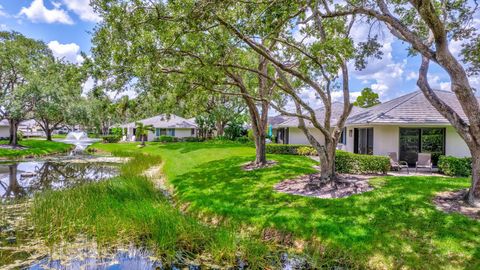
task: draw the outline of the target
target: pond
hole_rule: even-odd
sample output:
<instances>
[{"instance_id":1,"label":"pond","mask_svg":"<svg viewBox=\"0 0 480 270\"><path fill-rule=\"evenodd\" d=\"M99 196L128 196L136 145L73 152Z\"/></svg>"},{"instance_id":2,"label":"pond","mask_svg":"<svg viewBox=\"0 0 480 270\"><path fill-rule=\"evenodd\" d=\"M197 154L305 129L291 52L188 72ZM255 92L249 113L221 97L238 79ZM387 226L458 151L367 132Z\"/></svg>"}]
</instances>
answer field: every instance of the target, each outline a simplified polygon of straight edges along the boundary
<instances>
[{"instance_id":1,"label":"pond","mask_svg":"<svg viewBox=\"0 0 480 270\"><path fill-rule=\"evenodd\" d=\"M101 162L89 162L86 160L62 160L59 158L55 160L42 160L15 162L0 163L0 196L1 200L14 199L31 196L36 192L48 190L55 190L63 188L70 188L82 184L100 181L118 175L118 165L113 163Z\"/></svg>"}]
</instances>

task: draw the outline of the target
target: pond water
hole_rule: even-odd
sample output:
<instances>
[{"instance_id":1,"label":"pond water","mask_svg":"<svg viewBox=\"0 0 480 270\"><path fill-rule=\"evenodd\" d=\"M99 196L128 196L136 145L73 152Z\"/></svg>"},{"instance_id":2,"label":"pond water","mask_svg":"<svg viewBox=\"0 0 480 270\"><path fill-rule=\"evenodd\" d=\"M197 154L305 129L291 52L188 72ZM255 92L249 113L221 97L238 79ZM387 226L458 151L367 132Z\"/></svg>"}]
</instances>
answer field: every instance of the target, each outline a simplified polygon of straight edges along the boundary
<instances>
[{"instance_id":1,"label":"pond water","mask_svg":"<svg viewBox=\"0 0 480 270\"><path fill-rule=\"evenodd\" d=\"M15 162L0 163L0 196L1 200L14 199L31 196L33 193L48 190L55 190L63 188L70 188L82 184L100 181L118 175L118 167L116 164L101 162L75 161L71 161L58 159L56 160L42 160Z\"/></svg>"}]
</instances>

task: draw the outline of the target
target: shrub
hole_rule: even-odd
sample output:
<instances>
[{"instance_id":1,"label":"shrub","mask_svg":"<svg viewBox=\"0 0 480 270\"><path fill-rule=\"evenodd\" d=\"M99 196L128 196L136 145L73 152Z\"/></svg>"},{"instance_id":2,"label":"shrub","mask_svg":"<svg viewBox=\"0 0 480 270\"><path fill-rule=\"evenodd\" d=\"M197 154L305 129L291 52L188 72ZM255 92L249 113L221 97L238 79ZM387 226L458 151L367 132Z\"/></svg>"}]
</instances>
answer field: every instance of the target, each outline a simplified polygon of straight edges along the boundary
<instances>
[{"instance_id":1,"label":"shrub","mask_svg":"<svg viewBox=\"0 0 480 270\"><path fill-rule=\"evenodd\" d=\"M335 159L336 165L336 171L339 173L352 173L356 174L373 173L387 173L390 169L390 162L388 157L383 156L367 155L350 153L345 151L337 150Z\"/></svg>"},{"instance_id":2,"label":"shrub","mask_svg":"<svg viewBox=\"0 0 480 270\"><path fill-rule=\"evenodd\" d=\"M243 144L250 143L251 141L248 137L244 136L242 137L237 137L235 140L235 141Z\"/></svg>"},{"instance_id":3,"label":"shrub","mask_svg":"<svg viewBox=\"0 0 480 270\"><path fill-rule=\"evenodd\" d=\"M114 135L104 135L106 136L102 136L102 139L103 143L118 143L120 141L121 137L122 136Z\"/></svg>"},{"instance_id":4,"label":"shrub","mask_svg":"<svg viewBox=\"0 0 480 270\"><path fill-rule=\"evenodd\" d=\"M439 160L437 165L440 171L446 175L451 176L461 176L466 177L471 175L471 169L472 171L471 162L471 158L465 157L467 158L459 158L451 156L441 156L440 155Z\"/></svg>"},{"instance_id":5,"label":"shrub","mask_svg":"<svg viewBox=\"0 0 480 270\"><path fill-rule=\"evenodd\" d=\"M318 155L316 149L310 146L302 146L297 148L297 154L299 155L310 156L314 156Z\"/></svg>"},{"instance_id":6,"label":"shrub","mask_svg":"<svg viewBox=\"0 0 480 270\"><path fill-rule=\"evenodd\" d=\"M298 155L298 149L304 147L302 148L309 147L309 146L304 145L286 144L267 144L266 147L266 153L271 154L285 154Z\"/></svg>"},{"instance_id":7,"label":"shrub","mask_svg":"<svg viewBox=\"0 0 480 270\"><path fill-rule=\"evenodd\" d=\"M18 141L22 141L24 138L24 133L22 131L18 130L17 133L17 139Z\"/></svg>"},{"instance_id":8,"label":"shrub","mask_svg":"<svg viewBox=\"0 0 480 270\"><path fill-rule=\"evenodd\" d=\"M204 141L204 139L199 137L185 137L181 139L182 141L187 142L200 142Z\"/></svg>"},{"instance_id":9,"label":"shrub","mask_svg":"<svg viewBox=\"0 0 480 270\"><path fill-rule=\"evenodd\" d=\"M166 135L163 135L159 136L156 140L156 141L163 142L176 142L179 140L175 137Z\"/></svg>"}]
</instances>

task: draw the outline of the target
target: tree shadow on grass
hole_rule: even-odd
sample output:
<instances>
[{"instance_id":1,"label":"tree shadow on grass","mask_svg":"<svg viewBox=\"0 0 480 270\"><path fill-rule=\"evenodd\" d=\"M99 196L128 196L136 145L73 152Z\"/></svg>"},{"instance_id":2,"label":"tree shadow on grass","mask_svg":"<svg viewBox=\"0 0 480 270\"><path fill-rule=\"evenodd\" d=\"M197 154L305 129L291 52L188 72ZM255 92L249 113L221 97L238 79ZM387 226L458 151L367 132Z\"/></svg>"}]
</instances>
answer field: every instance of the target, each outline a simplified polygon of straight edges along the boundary
<instances>
[{"instance_id":1,"label":"tree shadow on grass","mask_svg":"<svg viewBox=\"0 0 480 270\"><path fill-rule=\"evenodd\" d=\"M252 224L260 228L275 228L282 231L291 232L296 236L305 239L317 239L327 246L345 251L357 262L363 265L393 268L405 267L410 268L470 268L479 264L480 230L480 222L455 214L446 214L435 209L431 202L435 193L443 190L465 188L469 180L463 179L432 177L384 177L371 180L376 189L370 192L340 199L321 199L291 195L275 192L273 186L280 181L300 175L313 172L312 162L302 157L274 155L269 157L279 162L274 167L248 172L242 171L240 167L252 157L234 157L202 164L189 171L170 180L175 185L178 196L181 200L189 203L191 211L221 215L236 223L245 224Z\"/></svg>"}]
</instances>

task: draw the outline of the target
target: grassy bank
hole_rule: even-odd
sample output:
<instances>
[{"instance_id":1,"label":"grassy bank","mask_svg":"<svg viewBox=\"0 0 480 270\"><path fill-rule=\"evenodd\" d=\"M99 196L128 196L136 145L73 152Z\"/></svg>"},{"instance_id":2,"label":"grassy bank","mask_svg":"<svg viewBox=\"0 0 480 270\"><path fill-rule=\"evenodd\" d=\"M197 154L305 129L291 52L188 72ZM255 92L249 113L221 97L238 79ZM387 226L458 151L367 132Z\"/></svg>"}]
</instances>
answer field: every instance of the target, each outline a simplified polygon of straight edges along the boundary
<instances>
[{"instance_id":1,"label":"grassy bank","mask_svg":"<svg viewBox=\"0 0 480 270\"><path fill-rule=\"evenodd\" d=\"M53 154L58 153L63 153L67 152L72 149L72 145L67 144L59 142L42 140L36 139L26 139L19 142L21 146L26 147L23 149L5 149L0 147L0 159L15 159L27 157L35 157ZM4 145L8 144L8 141L0 141L0 145Z\"/></svg>"},{"instance_id":2,"label":"grassy bank","mask_svg":"<svg viewBox=\"0 0 480 270\"><path fill-rule=\"evenodd\" d=\"M124 243L141 241L168 261L173 260L177 252L181 251L193 256L202 255L212 261L223 264L234 264L238 255L248 259L249 263L256 268L266 266L269 251L268 247L257 241L241 237L235 234L235 228L218 227L214 228L201 224L194 218L184 215L172 206L154 186L152 182L142 175L143 171L152 166L160 164L160 157L140 154L133 154L134 158L122 167L120 176L107 181L86 185L63 191L51 191L40 194L35 197L31 211L31 218L37 235L45 239L51 244L64 240L71 239L80 233L92 236L101 243ZM118 156L126 154L117 152Z\"/></svg>"},{"instance_id":3,"label":"grassy bank","mask_svg":"<svg viewBox=\"0 0 480 270\"><path fill-rule=\"evenodd\" d=\"M140 150L133 144L104 145L100 144L94 147L108 151L120 149L125 151L142 152L162 156L166 162L164 170L170 184L175 187L177 198L189 206L189 211L199 216L222 217L226 223L246 224L266 233L272 228L286 235L292 234L295 238L304 240L304 249L320 264L338 261L362 268L387 269L397 268L414 269L480 269L480 222L456 214L446 214L435 209L430 201L438 191L453 190L468 187L469 180L464 178L420 177L380 177L370 181L377 188L371 192L342 199L323 200L277 193L273 189L274 185L284 179L312 171L313 161L303 157L276 155L268 156L280 163L274 167L252 172L245 172L240 169L240 165L254 158L254 148L235 145L220 145L195 143L158 144L152 143Z\"/></svg>"}]
</instances>

